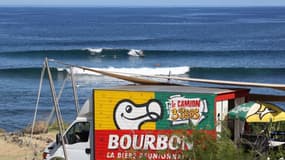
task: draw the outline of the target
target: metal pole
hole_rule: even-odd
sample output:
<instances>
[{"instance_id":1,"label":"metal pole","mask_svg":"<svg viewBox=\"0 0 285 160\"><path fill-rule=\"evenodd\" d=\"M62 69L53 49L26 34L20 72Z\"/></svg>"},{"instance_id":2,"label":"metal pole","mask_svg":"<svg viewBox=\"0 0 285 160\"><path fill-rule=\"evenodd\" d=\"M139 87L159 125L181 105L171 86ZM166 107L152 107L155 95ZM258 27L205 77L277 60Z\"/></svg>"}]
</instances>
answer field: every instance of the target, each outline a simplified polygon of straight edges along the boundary
<instances>
[{"instance_id":1,"label":"metal pole","mask_svg":"<svg viewBox=\"0 0 285 160\"><path fill-rule=\"evenodd\" d=\"M78 98L77 87L75 83L75 78L73 74L73 67L70 67L71 77L73 92L75 104L75 109L77 113L77 117L79 113L79 105Z\"/></svg>"},{"instance_id":2,"label":"metal pole","mask_svg":"<svg viewBox=\"0 0 285 160\"><path fill-rule=\"evenodd\" d=\"M38 93L37 98L35 110L34 117L31 130L31 138L32 140L35 125L36 121L36 120L38 109L40 99L42 87L43 81L44 76L46 68L45 63L44 63L42 68L40 80ZM43 130L46 131L46 130L47 129Z\"/></svg>"},{"instance_id":3,"label":"metal pole","mask_svg":"<svg viewBox=\"0 0 285 160\"><path fill-rule=\"evenodd\" d=\"M56 112L57 122L59 127L59 131L61 135L63 151L64 153L65 160L68 160L67 154L65 146L65 140L64 142L62 123L60 122L61 120L61 118L59 106L57 98L55 89L53 81L52 76L48 63L48 58L46 58L45 61L45 65L47 69L49 79L50 87L52 95L54 106Z\"/></svg>"},{"instance_id":4,"label":"metal pole","mask_svg":"<svg viewBox=\"0 0 285 160\"><path fill-rule=\"evenodd\" d=\"M55 111L55 108L53 107L51 112L48 118L47 122L47 126L46 130L47 130L49 125L50 125L53 120L54 115ZM65 86L67 79L66 77L63 82L60 90L58 94L57 101L58 99L58 104L59 102L59 101L63 92L63 90Z\"/></svg>"}]
</instances>

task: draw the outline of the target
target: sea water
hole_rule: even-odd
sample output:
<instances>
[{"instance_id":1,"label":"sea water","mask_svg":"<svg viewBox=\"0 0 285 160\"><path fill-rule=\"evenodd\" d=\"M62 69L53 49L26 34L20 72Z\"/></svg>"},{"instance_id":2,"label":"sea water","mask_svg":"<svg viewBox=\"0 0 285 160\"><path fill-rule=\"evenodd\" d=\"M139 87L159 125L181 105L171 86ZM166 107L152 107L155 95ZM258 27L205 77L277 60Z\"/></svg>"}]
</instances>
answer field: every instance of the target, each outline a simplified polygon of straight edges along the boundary
<instances>
[{"instance_id":1,"label":"sea water","mask_svg":"<svg viewBox=\"0 0 285 160\"><path fill-rule=\"evenodd\" d=\"M68 63L95 68L111 68L118 69L122 68L137 69L143 74L148 74L149 70L140 70L146 68L154 70L160 67L168 68L183 67L189 67L190 71L180 76L202 78L255 82L278 83L285 83L285 8L279 7L211 8L36 8L17 8L0 8L0 127L10 131L22 129L32 122L34 114L42 67L44 58L47 57ZM68 79L59 102L64 119L69 122L76 117L73 101L72 88L65 66L50 62L57 92L58 94L65 79ZM98 87L106 87L129 84L131 83L99 75L88 75L81 74L76 76L78 90L79 102L81 106L87 98L92 95L92 89ZM52 101L47 76L45 76L39 106L37 119L47 119L52 108ZM284 92L270 89L251 88L253 92L262 93L284 95ZM144 57L132 57L127 54L132 48L144 51ZM189 85L204 85L195 83L174 81L174 82ZM168 73L174 75L174 71ZM280 105L285 108L282 102Z\"/></svg>"}]
</instances>

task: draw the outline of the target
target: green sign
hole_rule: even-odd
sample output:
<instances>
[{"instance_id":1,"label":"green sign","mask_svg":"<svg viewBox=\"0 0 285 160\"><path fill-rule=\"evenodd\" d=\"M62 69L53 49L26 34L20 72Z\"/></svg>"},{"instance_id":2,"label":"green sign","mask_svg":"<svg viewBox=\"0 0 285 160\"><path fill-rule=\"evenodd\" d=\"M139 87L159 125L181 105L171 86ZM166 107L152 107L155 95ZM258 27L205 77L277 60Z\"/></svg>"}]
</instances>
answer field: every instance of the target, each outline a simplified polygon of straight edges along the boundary
<instances>
[{"instance_id":1,"label":"green sign","mask_svg":"<svg viewBox=\"0 0 285 160\"><path fill-rule=\"evenodd\" d=\"M178 94L170 93L166 93L156 92L155 95L156 99L160 101L162 106L163 112L162 119L157 122L157 129L189 129L196 128L194 129L212 130L215 128L214 109L214 101L215 95L211 94L186 94L176 93Z\"/></svg>"}]
</instances>

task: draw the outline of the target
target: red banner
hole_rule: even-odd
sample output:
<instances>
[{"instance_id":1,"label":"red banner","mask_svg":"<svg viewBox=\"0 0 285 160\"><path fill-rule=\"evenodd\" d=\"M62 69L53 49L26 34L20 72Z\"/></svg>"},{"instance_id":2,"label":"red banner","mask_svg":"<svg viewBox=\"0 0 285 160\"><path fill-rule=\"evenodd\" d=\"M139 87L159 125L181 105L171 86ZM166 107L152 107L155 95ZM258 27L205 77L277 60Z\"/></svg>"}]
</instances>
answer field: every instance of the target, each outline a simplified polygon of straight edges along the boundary
<instances>
[{"instance_id":1,"label":"red banner","mask_svg":"<svg viewBox=\"0 0 285 160\"><path fill-rule=\"evenodd\" d=\"M193 145L186 136L191 134L191 131L164 130L96 130L95 133L95 138L94 142L95 148L95 158L93 159L98 159L102 160L107 159L113 160L114 159L138 159L161 160L167 160L184 159L184 155L183 152L186 152L192 149ZM204 131L209 134L216 135L215 131Z\"/></svg>"}]
</instances>

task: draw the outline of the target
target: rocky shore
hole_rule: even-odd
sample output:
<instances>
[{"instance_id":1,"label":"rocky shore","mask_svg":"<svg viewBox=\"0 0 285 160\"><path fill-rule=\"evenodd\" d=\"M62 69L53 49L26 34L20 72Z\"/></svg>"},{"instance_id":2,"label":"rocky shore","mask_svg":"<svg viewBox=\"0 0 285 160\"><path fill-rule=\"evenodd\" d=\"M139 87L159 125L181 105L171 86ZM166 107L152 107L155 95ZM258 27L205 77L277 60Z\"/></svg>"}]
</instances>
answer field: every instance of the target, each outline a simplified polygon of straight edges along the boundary
<instances>
[{"instance_id":1,"label":"rocky shore","mask_svg":"<svg viewBox=\"0 0 285 160\"><path fill-rule=\"evenodd\" d=\"M51 142L52 142L55 137L56 131L51 131L46 133L34 134L31 139L31 134L23 131L15 132L5 132L4 130L0 130L0 159L3 160L41 160L42 158L42 153L45 147Z\"/></svg>"}]
</instances>

